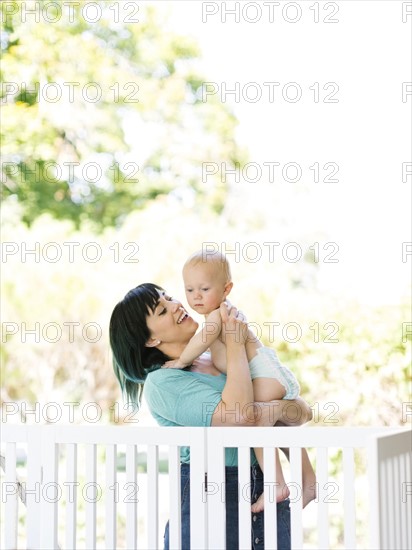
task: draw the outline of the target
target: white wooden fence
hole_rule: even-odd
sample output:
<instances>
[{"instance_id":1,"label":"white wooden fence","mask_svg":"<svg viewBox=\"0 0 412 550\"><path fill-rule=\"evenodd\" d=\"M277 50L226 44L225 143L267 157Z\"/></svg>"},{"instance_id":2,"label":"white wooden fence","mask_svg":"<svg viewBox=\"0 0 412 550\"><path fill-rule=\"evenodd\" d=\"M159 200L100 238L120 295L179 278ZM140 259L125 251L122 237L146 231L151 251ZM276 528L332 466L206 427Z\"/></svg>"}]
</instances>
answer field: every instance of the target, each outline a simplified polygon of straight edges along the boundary
<instances>
[{"instance_id":1,"label":"white wooden fence","mask_svg":"<svg viewBox=\"0 0 412 550\"><path fill-rule=\"evenodd\" d=\"M105 547L111 549L118 548L117 527L119 520L117 480L120 448L125 450L125 483L129 495L139 492L137 460L137 452L145 448L147 457L147 501L134 498L124 498L126 539L122 547L129 549L146 548L156 550L163 547L158 533L164 529L159 523L159 448L168 448L170 535L170 549L180 549L180 490L179 447L188 445L191 450L191 549L225 549L225 505L220 488L224 488L224 448L239 447L239 495L249 485L250 447L264 447L265 469L265 485L275 487L274 445L290 448L290 468L292 548L330 548L330 484L328 455L337 448L342 450L341 472L334 479L338 480L336 491L341 498L345 548L352 550L357 547L355 450L366 449L369 480L369 549L401 550L412 547L411 522L412 512L411 431L381 428L149 428L123 426L38 426L2 424L5 459L5 472L2 489L4 548L11 550L18 548L18 541L25 540L23 547L30 549L74 549L78 547L79 465L80 456L84 456L85 477L82 490L85 501L85 549L96 549L97 529L97 498L92 497L97 487L104 487L104 513ZM317 515L316 542L308 546L305 536L301 498L293 498L293 488L301 488L301 447L316 450L316 471L319 497L309 507L315 507ZM239 498L239 548L251 548L251 518L249 498ZM19 495L17 457L22 444L27 450L25 477L22 485L27 507L24 524L18 522ZM276 548L276 525L265 521L265 549ZM270 491L265 491L265 514L275 518L275 503ZM147 518L145 547L138 536L138 521L143 512ZM105 449L104 478L99 478L97 455ZM65 534L58 531L58 514L65 515ZM208 476L208 493L205 493L205 471Z\"/></svg>"}]
</instances>

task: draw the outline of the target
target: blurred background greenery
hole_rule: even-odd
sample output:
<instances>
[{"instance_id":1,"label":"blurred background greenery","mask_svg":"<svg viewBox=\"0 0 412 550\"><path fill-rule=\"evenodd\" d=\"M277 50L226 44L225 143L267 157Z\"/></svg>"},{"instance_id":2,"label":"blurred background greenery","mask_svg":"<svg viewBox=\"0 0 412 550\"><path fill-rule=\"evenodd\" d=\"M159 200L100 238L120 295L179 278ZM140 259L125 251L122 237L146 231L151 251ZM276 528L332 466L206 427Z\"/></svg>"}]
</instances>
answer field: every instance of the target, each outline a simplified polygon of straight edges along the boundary
<instances>
[{"instance_id":1,"label":"blurred background greenery","mask_svg":"<svg viewBox=\"0 0 412 550\"><path fill-rule=\"evenodd\" d=\"M363 139L362 131L353 133L351 107L333 106L338 116L329 122L331 111L306 104L234 105L215 94L203 101L204 83L225 77L231 86L228 70L237 64L238 77L273 80L273 68L288 79L296 78L291 66L303 77L308 66L329 80L329 66L356 71L357 61L371 83L362 60L365 30L346 32L343 24L330 30L344 49L343 66L335 56L339 46L326 50L327 25L304 39L299 26L268 28L236 25L197 27L209 56L204 64L201 44L190 31L202 18L192 10L202 2L94 2L89 18L100 12L97 22L89 22L82 11L86 2L73 4L60 15L58 2L2 2L1 64L2 320L1 361L1 405L7 422L104 422L154 424L144 404L137 417L125 407L112 370L107 327L114 306L130 288L148 280L164 286L171 294L184 299L180 268L189 254L207 245L228 252L235 285L230 299L242 309L265 344L276 348L282 361L294 371L314 415L312 426L400 425L407 421L411 376L410 287L389 275L398 257L400 214L384 225L392 200L399 206L399 190L390 177L391 192L377 186L372 167L385 174L376 144L370 145L373 157L365 176L362 165L350 166L350 159L362 159L356 139ZM340 183L314 185L310 169L298 183L249 182L241 171L247 162L283 158L293 161L296 149L309 168L317 158L315 145L324 152L324 159L340 161ZM365 457L356 455L357 485L363 500L357 511L360 547L367 538ZM331 547L343 547L342 511L331 512ZM374 96L368 95L362 109L363 128L375 128L375 110L366 119ZM330 453L329 480L338 480L341 458L339 451ZM304 513L311 526L304 537L314 546L316 528L315 507ZM22 17L21 6L39 5L43 17ZM240 178L225 175L225 168L240 170ZM161 474L161 494L167 494L167 483ZM354 19L360 18L361 4L356 2ZM139 522L144 523L145 506L140 507ZM162 527L169 511L162 507ZM124 524L119 520L119 536L124 536ZM386 48L377 25L378 43ZM303 253L298 261L291 261L296 251ZM205 162L214 169L205 177ZM361 143L364 155L371 140ZM346 120L350 128L350 140L345 133ZM349 63L351 44L356 52ZM350 167L359 177L349 178ZM79 531L85 528L79 513ZM385 255L385 243L393 253ZM397 57L389 56L392 68ZM98 520L104 525L104 510Z\"/></svg>"},{"instance_id":2,"label":"blurred background greenery","mask_svg":"<svg viewBox=\"0 0 412 550\"><path fill-rule=\"evenodd\" d=\"M167 14L154 3L140 4L139 23L114 22L109 3L99 2L103 14L97 23L87 23L74 3L72 24L63 17L52 24L30 18L23 24L18 10L10 16L12 2L3 3L2 54L2 253L2 402L26 403L28 410L34 403L95 402L101 407L103 421L116 421L124 416L119 389L112 373L107 327L113 306L129 289L146 280L156 282L183 299L180 269L186 257L206 243L238 252L230 255L234 279L233 302L244 310L266 344L276 347L283 362L293 369L301 383L302 395L314 407L314 423L321 425L401 425L403 406L409 399L411 339L408 289L401 289L399 300L390 304L364 303L347 287L338 292L323 282L335 278L336 265L315 261L314 244L318 242L321 250L330 239L325 227L292 226L287 213L256 187L231 182L222 175L221 166L242 167L251 157L236 136L237 119L229 105L221 102L218 94L202 102L202 84L214 76L201 73L201 49L191 37L165 31ZM299 242L303 257L297 262L286 261L280 250L289 241ZM202 164L213 161L218 170L203 181ZM280 242L273 259L269 254L268 242ZM305 202L306 186L291 190ZM258 205L247 198L261 193ZM255 250L260 250L262 257L255 262ZM42 422L50 420L42 408ZM53 6L49 7L48 18L53 19Z\"/></svg>"}]
</instances>

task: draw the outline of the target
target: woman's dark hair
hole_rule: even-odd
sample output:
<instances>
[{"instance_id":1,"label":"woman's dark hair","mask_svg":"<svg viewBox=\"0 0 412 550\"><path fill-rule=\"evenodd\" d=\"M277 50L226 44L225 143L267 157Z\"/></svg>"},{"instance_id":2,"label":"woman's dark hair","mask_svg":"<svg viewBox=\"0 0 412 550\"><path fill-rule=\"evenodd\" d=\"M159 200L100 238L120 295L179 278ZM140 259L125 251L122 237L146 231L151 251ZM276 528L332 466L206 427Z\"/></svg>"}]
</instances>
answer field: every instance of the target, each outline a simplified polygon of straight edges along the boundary
<instances>
[{"instance_id":1,"label":"woman's dark hair","mask_svg":"<svg viewBox=\"0 0 412 550\"><path fill-rule=\"evenodd\" d=\"M111 347L113 355L113 366L115 374L120 384L122 391L127 397L129 402L139 406L142 394L144 382L148 373L166 362L170 358L155 347L146 347L146 343L151 336L147 325L146 318L150 312L154 311L159 302L159 292L164 290L156 284L146 283L138 286L127 293L123 300L116 305L111 316L109 330Z\"/></svg>"}]
</instances>

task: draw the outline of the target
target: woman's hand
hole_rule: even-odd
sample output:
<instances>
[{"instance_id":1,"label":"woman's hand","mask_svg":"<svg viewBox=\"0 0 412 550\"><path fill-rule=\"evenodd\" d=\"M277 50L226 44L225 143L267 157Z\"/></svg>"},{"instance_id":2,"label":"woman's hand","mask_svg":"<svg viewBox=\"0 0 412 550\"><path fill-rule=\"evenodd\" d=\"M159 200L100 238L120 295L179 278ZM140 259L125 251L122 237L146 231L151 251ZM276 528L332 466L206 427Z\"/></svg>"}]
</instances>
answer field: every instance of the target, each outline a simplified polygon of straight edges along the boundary
<instances>
[{"instance_id":1,"label":"woman's hand","mask_svg":"<svg viewBox=\"0 0 412 550\"><path fill-rule=\"evenodd\" d=\"M220 312L222 320L222 331L221 335L223 341L226 345L231 344L239 344L244 345L246 342L248 334L248 329L247 320L244 314L234 306L224 301L220 306Z\"/></svg>"},{"instance_id":2,"label":"woman's hand","mask_svg":"<svg viewBox=\"0 0 412 550\"><path fill-rule=\"evenodd\" d=\"M276 425L281 426L300 426L311 420L313 416L312 411L308 404L300 397L298 397L294 400L280 400L268 402L255 402L255 420L253 425L258 426L272 426Z\"/></svg>"},{"instance_id":3,"label":"woman's hand","mask_svg":"<svg viewBox=\"0 0 412 550\"><path fill-rule=\"evenodd\" d=\"M301 426L312 419L312 410L306 402L299 397L294 400L280 400L268 402L250 402L243 406L226 410L225 406L222 402L217 406L212 418L212 426L233 426L252 427L257 426L261 427L282 426Z\"/></svg>"},{"instance_id":4,"label":"woman's hand","mask_svg":"<svg viewBox=\"0 0 412 550\"><path fill-rule=\"evenodd\" d=\"M175 360L171 360L164 363L162 367L163 368L182 369L187 367L189 365L187 365L179 360L181 359L177 359Z\"/></svg>"}]
</instances>

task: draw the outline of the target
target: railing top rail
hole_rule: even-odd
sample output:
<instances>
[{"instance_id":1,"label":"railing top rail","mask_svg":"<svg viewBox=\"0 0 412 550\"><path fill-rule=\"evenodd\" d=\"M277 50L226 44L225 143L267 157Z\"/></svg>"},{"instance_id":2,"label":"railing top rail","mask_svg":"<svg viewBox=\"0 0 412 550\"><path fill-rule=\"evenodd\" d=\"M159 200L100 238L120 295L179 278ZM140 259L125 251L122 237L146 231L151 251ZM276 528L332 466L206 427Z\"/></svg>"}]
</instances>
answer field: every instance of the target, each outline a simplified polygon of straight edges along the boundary
<instances>
[{"instance_id":1,"label":"railing top rail","mask_svg":"<svg viewBox=\"0 0 412 550\"><path fill-rule=\"evenodd\" d=\"M42 427L25 424L12 424L2 423L0 426L0 440L3 442L24 442L28 441L28 435L30 429L35 428L40 435L39 429Z\"/></svg>"},{"instance_id":2,"label":"railing top rail","mask_svg":"<svg viewBox=\"0 0 412 550\"><path fill-rule=\"evenodd\" d=\"M358 448L367 447L371 437L399 432L399 428L395 429L388 427L306 427L287 429L283 427L271 428L238 428L234 431L219 427L212 429L211 438L225 447L245 446L256 447L262 446L295 447L354 447Z\"/></svg>"},{"instance_id":3,"label":"railing top rail","mask_svg":"<svg viewBox=\"0 0 412 550\"><path fill-rule=\"evenodd\" d=\"M18 442L27 441L29 431L33 432L37 431L39 437L45 436L57 443L78 443L101 444L126 444L169 445L188 446L203 436L204 428L182 427L177 427L172 430L167 427L148 427L105 425L30 425L25 426L4 424L2 428L2 441L13 441Z\"/></svg>"},{"instance_id":4,"label":"railing top rail","mask_svg":"<svg viewBox=\"0 0 412 550\"><path fill-rule=\"evenodd\" d=\"M10 424L4 423L2 427L2 441L23 442L28 441L28 433L38 432L39 438L43 433L58 443L125 444L159 444L184 446L189 445L198 437L203 437L203 430L209 429L214 439L226 447L246 446L253 447L266 445L293 447L293 446L312 447L318 446L323 447L365 447L370 437L384 436L393 433L407 431L407 429L386 427L302 427L298 429L286 429L282 427L265 428L259 427L250 428L246 427L237 427L232 429L227 427L210 428L192 427L147 427L124 425L44 425Z\"/></svg>"}]
</instances>

